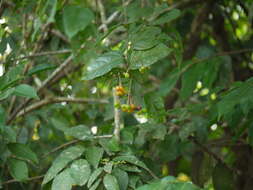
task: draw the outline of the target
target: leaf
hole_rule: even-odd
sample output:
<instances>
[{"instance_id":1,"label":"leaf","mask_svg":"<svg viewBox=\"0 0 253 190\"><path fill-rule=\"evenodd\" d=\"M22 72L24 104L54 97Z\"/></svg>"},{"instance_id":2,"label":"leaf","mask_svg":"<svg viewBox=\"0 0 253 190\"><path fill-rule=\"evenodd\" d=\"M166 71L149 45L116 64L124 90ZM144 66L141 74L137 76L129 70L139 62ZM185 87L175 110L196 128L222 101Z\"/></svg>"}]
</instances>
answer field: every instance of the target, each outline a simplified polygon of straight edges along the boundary
<instances>
[{"instance_id":1,"label":"leaf","mask_svg":"<svg viewBox=\"0 0 253 190\"><path fill-rule=\"evenodd\" d=\"M153 22L151 23L154 25L158 25L167 23L172 21L178 18L181 14L180 10L176 9L174 9L164 14L157 19Z\"/></svg>"},{"instance_id":2,"label":"leaf","mask_svg":"<svg viewBox=\"0 0 253 190\"><path fill-rule=\"evenodd\" d=\"M44 71L49 70L56 68L56 65L48 64L40 64L38 65L37 65L31 69L29 70L27 74L30 76L34 74L36 74Z\"/></svg>"},{"instance_id":3,"label":"leaf","mask_svg":"<svg viewBox=\"0 0 253 190\"><path fill-rule=\"evenodd\" d=\"M63 11L63 23L65 32L69 38L71 38L76 35L79 31L84 30L91 22L94 18L94 16L91 10L90 9L79 6L73 5L68 5Z\"/></svg>"},{"instance_id":4,"label":"leaf","mask_svg":"<svg viewBox=\"0 0 253 190\"><path fill-rule=\"evenodd\" d=\"M16 156L20 158L22 158L32 161L36 163L38 163L38 159L36 155L30 148L30 147L24 144L16 143L9 143L8 145L8 149Z\"/></svg>"},{"instance_id":5,"label":"leaf","mask_svg":"<svg viewBox=\"0 0 253 190\"><path fill-rule=\"evenodd\" d=\"M70 169L68 169L70 168L66 169L58 175L57 175L53 181L52 186L52 190L71 190L72 188L73 183L74 185L74 180L72 178L70 174Z\"/></svg>"},{"instance_id":6,"label":"leaf","mask_svg":"<svg viewBox=\"0 0 253 190\"><path fill-rule=\"evenodd\" d=\"M103 181L104 185L107 190L120 190L117 180L113 175L108 174L107 173L104 177Z\"/></svg>"},{"instance_id":7,"label":"leaf","mask_svg":"<svg viewBox=\"0 0 253 190\"><path fill-rule=\"evenodd\" d=\"M91 59L91 60L87 67L87 72L86 72L84 77L82 78L85 80L91 80L98 77L102 76L109 72L114 68L119 66L119 65L124 63L122 55L119 52L113 51L101 55L94 59Z\"/></svg>"},{"instance_id":8,"label":"leaf","mask_svg":"<svg viewBox=\"0 0 253 190\"><path fill-rule=\"evenodd\" d=\"M116 178L120 187L120 190L127 190L129 178L128 177L127 171L126 173L125 171L118 168L114 168L112 173Z\"/></svg>"},{"instance_id":9,"label":"leaf","mask_svg":"<svg viewBox=\"0 0 253 190\"><path fill-rule=\"evenodd\" d=\"M85 185L89 178L91 173L90 165L89 164L86 160L82 159L81 159L74 161L71 165L69 170L70 174L73 179L75 183L76 184L81 186Z\"/></svg>"},{"instance_id":10,"label":"leaf","mask_svg":"<svg viewBox=\"0 0 253 190\"><path fill-rule=\"evenodd\" d=\"M47 183L55 177L68 163L82 155L83 151L84 153L84 148L81 146L73 146L66 149L53 161L52 165L47 172L43 180L42 185L46 184Z\"/></svg>"},{"instance_id":11,"label":"leaf","mask_svg":"<svg viewBox=\"0 0 253 190\"><path fill-rule=\"evenodd\" d=\"M3 100L7 98L11 95L12 95L15 90L14 88L9 88L9 89L4 91L0 93L0 100Z\"/></svg>"},{"instance_id":12,"label":"leaf","mask_svg":"<svg viewBox=\"0 0 253 190\"><path fill-rule=\"evenodd\" d=\"M122 170L129 172L133 172L140 173L141 171L137 166L125 164L123 164L119 166Z\"/></svg>"},{"instance_id":13,"label":"leaf","mask_svg":"<svg viewBox=\"0 0 253 190\"><path fill-rule=\"evenodd\" d=\"M253 146L253 120L252 120L248 127L248 132L249 136L248 141L251 146Z\"/></svg>"},{"instance_id":14,"label":"leaf","mask_svg":"<svg viewBox=\"0 0 253 190\"><path fill-rule=\"evenodd\" d=\"M136 156L130 155L125 155L123 156L119 156L114 158L113 161L125 161L132 164L140 167L144 169L149 170L146 165L135 157Z\"/></svg>"},{"instance_id":15,"label":"leaf","mask_svg":"<svg viewBox=\"0 0 253 190\"><path fill-rule=\"evenodd\" d=\"M27 164L23 161L11 158L10 159L9 158L7 162L10 172L10 173L14 179L18 180L19 181L26 181L24 180L28 179L28 169Z\"/></svg>"},{"instance_id":16,"label":"leaf","mask_svg":"<svg viewBox=\"0 0 253 190\"><path fill-rule=\"evenodd\" d=\"M111 173L113 166L113 162L109 162L105 164L104 167L104 171L108 173Z\"/></svg>"},{"instance_id":17,"label":"leaf","mask_svg":"<svg viewBox=\"0 0 253 190\"><path fill-rule=\"evenodd\" d=\"M55 17L54 19L57 9L57 0L49 0L48 3L49 3L49 7L47 8L50 8L50 14L48 20L47 19L47 24L50 23L55 22Z\"/></svg>"},{"instance_id":18,"label":"leaf","mask_svg":"<svg viewBox=\"0 0 253 190\"><path fill-rule=\"evenodd\" d=\"M172 50L165 45L161 43L151 49L143 51L133 51L130 57L130 69L138 69L142 67L146 67L151 65L164 58L169 55L169 54Z\"/></svg>"},{"instance_id":19,"label":"leaf","mask_svg":"<svg viewBox=\"0 0 253 190\"><path fill-rule=\"evenodd\" d=\"M89 190L93 190L97 189L97 188L102 180L101 178L97 180L89 189Z\"/></svg>"},{"instance_id":20,"label":"leaf","mask_svg":"<svg viewBox=\"0 0 253 190\"><path fill-rule=\"evenodd\" d=\"M69 128L65 130L65 135L72 136L76 138L81 140L85 140L91 138L92 136L91 131L88 127L83 125L79 125L79 126Z\"/></svg>"},{"instance_id":21,"label":"leaf","mask_svg":"<svg viewBox=\"0 0 253 190\"><path fill-rule=\"evenodd\" d=\"M214 169L212 177L214 188L216 190L233 190L235 186L233 174L228 168L221 163L217 163L217 164Z\"/></svg>"},{"instance_id":22,"label":"leaf","mask_svg":"<svg viewBox=\"0 0 253 190\"><path fill-rule=\"evenodd\" d=\"M100 161L103 156L104 150L102 148L94 146L91 147L90 147L86 150L85 154L88 161L94 168L97 168Z\"/></svg>"},{"instance_id":23,"label":"leaf","mask_svg":"<svg viewBox=\"0 0 253 190\"><path fill-rule=\"evenodd\" d=\"M16 86L14 91L13 94L15 95L29 98L33 98L38 99L38 97L35 89L32 87L26 84L20 84L22 85L18 85L17 88Z\"/></svg>"},{"instance_id":24,"label":"leaf","mask_svg":"<svg viewBox=\"0 0 253 190\"><path fill-rule=\"evenodd\" d=\"M103 168L97 168L91 175L88 181L87 187L90 188L93 183L93 182L97 181L96 180L103 171Z\"/></svg>"}]
</instances>

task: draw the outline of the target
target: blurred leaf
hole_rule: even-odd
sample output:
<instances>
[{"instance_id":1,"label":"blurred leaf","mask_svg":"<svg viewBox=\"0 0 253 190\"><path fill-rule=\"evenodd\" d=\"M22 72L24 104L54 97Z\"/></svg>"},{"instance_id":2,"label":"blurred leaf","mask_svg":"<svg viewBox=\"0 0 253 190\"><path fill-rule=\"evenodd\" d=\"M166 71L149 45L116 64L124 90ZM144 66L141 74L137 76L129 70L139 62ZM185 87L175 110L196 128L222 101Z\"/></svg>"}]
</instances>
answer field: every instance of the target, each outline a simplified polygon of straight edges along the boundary
<instances>
[{"instance_id":1,"label":"blurred leaf","mask_svg":"<svg viewBox=\"0 0 253 190\"><path fill-rule=\"evenodd\" d=\"M115 176L118 182L120 189L121 190L127 190L129 178L128 177L127 171L126 173L125 171L118 168L114 168L112 174L114 176Z\"/></svg>"},{"instance_id":2,"label":"blurred leaf","mask_svg":"<svg viewBox=\"0 0 253 190\"><path fill-rule=\"evenodd\" d=\"M72 185L75 183L70 174L70 169L68 169L70 168L66 169L55 177L52 184L52 190L70 190L72 189Z\"/></svg>"},{"instance_id":3,"label":"blurred leaf","mask_svg":"<svg viewBox=\"0 0 253 190\"><path fill-rule=\"evenodd\" d=\"M103 181L104 185L107 190L120 190L117 180L113 175L108 174L107 173L104 177Z\"/></svg>"},{"instance_id":4,"label":"blurred leaf","mask_svg":"<svg viewBox=\"0 0 253 190\"><path fill-rule=\"evenodd\" d=\"M96 169L95 169L93 173L91 175L88 181L87 187L90 188L94 181L95 182L99 176L103 171L103 168L98 168Z\"/></svg>"},{"instance_id":5,"label":"blurred leaf","mask_svg":"<svg viewBox=\"0 0 253 190\"><path fill-rule=\"evenodd\" d=\"M43 180L42 185L46 184L47 183L55 177L68 163L77 158L81 156L84 151L84 148L81 146L73 146L66 149L53 161L52 165L47 172Z\"/></svg>"},{"instance_id":6,"label":"blurred leaf","mask_svg":"<svg viewBox=\"0 0 253 190\"><path fill-rule=\"evenodd\" d=\"M85 154L88 161L94 168L97 168L101 159L103 156L104 150L101 148L100 147L92 146L93 147L89 147L86 151Z\"/></svg>"},{"instance_id":7,"label":"blurred leaf","mask_svg":"<svg viewBox=\"0 0 253 190\"><path fill-rule=\"evenodd\" d=\"M83 159L81 159L74 161L71 165L69 171L70 174L73 179L75 184L82 186L87 182L90 176L91 172L90 166L88 162L87 161Z\"/></svg>"},{"instance_id":8,"label":"blurred leaf","mask_svg":"<svg viewBox=\"0 0 253 190\"><path fill-rule=\"evenodd\" d=\"M14 91L13 94L15 95L24 97L31 98L39 99L39 96L38 98L36 90L32 87L26 84L20 84L22 85L18 85L17 88L16 86Z\"/></svg>"},{"instance_id":9,"label":"blurred leaf","mask_svg":"<svg viewBox=\"0 0 253 190\"><path fill-rule=\"evenodd\" d=\"M9 143L8 145L8 149L16 156L20 158L26 159L32 161L36 163L38 163L38 159L36 155L30 148L30 147L24 144L16 143Z\"/></svg>"},{"instance_id":10,"label":"blurred leaf","mask_svg":"<svg viewBox=\"0 0 253 190\"><path fill-rule=\"evenodd\" d=\"M56 65L48 64L40 64L38 65L37 65L31 69L29 70L27 74L31 76L31 75L39 73L44 71L49 70L56 68Z\"/></svg>"},{"instance_id":11,"label":"blurred leaf","mask_svg":"<svg viewBox=\"0 0 253 190\"><path fill-rule=\"evenodd\" d=\"M151 49L143 51L136 51L138 50L133 51L130 57L130 69L138 69L142 67L146 67L151 65L164 58L169 55L169 54L172 50L165 45L161 43Z\"/></svg>"},{"instance_id":12,"label":"blurred leaf","mask_svg":"<svg viewBox=\"0 0 253 190\"><path fill-rule=\"evenodd\" d=\"M70 5L66 7L65 7L63 11L63 20L65 32L69 38L71 38L76 35L79 31L84 30L91 22L94 18L94 16L91 10L90 9L75 5Z\"/></svg>"},{"instance_id":13,"label":"blurred leaf","mask_svg":"<svg viewBox=\"0 0 253 190\"><path fill-rule=\"evenodd\" d=\"M8 159L7 163L11 174L13 178L19 181L24 181L28 179L28 169L27 164L23 161L11 158L9 159Z\"/></svg>"},{"instance_id":14,"label":"blurred leaf","mask_svg":"<svg viewBox=\"0 0 253 190\"><path fill-rule=\"evenodd\" d=\"M65 135L72 136L76 138L81 140L85 140L91 138L92 136L91 131L88 127L83 125L79 125L79 126L69 128L65 130Z\"/></svg>"},{"instance_id":15,"label":"blurred leaf","mask_svg":"<svg viewBox=\"0 0 253 190\"><path fill-rule=\"evenodd\" d=\"M83 77L84 80L91 80L98 77L102 76L109 72L114 68L124 63L122 55L119 52L113 51L105 53L103 55L96 57L98 58L93 59L88 63L87 70Z\"/></svg>"},{"instance_id":16,"label":"blurred leaf","mask_svg":"<svg viewBox=\"0 0 253 190\"><path fill-rule=\"evenodd\" d=\"M97 188L101 182L102 180L100 177L89 189L89 190L93 190L97 189Z\"/></svg>"},{"instance_id":17,"label":"blurred leaf","mask_svg":"<svg viewBox=\"0 0 253 190\"><path fill-rule=\"evenodd\" d=\"M232 172L225 166L221 163L217 163L217 164L214 169L213 174L213 178L212 176L213 183L215 190L231 190L235 189L235 183L233 175L233 172Z\"/></svg>"},{"instance_id":18,"label":"blurred leaf","mask_svg":"<svg viewBox=\"0 0 253 190\"><path fill-rule=\"evenodd\" d=\"M174 9L170 11L166 13L165 13L159 17L154 21L151 23L154 25L158 25L167 23L172 21L176 19L180 16L181 13L180 10L176 9Z\"/></svg>"}]
</instances>

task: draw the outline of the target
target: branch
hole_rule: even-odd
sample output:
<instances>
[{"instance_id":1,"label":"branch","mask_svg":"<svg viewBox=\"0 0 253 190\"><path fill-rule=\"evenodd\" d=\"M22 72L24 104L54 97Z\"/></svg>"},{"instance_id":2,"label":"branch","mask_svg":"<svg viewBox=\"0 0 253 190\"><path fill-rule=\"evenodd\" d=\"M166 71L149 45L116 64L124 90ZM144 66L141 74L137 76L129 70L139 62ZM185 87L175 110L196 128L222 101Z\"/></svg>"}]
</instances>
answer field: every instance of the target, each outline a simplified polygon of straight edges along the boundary
<instances>
[{"instance_id":1,"label":"branch","mask_svg":"<svg viewBox=\"0 0 253 190\"><path fill-rule=\"evenodd\" d=\"M103 4L101 0L99 0L97 1L98 5L98 8L100 13L102 25L105 26L103 28L104 32L107 32L108 30L106 16L105 9Z\"/></svg>"},{"instance_id":2,"label":"branch","mask_svg":"<svg viewBox=\"0 0 253 190\"><path fill-rule=\"evenodd\" d=\"M116 106L114 106L114 121L115 125L114 128L114 132L113 132L117 140L120 141L120 131L121 127L120 118L120 109ZM116 90L117 89L113 88L113 93L114 105L116 105L120 103L119 96L116 94Z\"/></svg>"},{"instance_id":3,"label":"branch","mask_svg":"<svg viewBox=\"0 0 253 190\"><path fill-rule=\"evenodd\" d=\"M26 181L31 181L40 179L44 177L44 175L40 175L42 176L38 176L32 177L27 179ZM9 180L2 183L2 185L7 185L7 184L20 182L20 181L13 179L11 180Z\"/></svg>"},{"instance_id":4,"label":"branch","mask_svg":"<svg viewBox=\"0 0 253 190\"><path fill-rule=\"evenodd\" d=\"M104 104L108 103L108 101L104 99L100 99L84 98L76 98L58 97L50 97L52 98L47 98L38 102L35 103L22 110L17 113L16 117L20 117L25 115L26 114L42 107L49 104L54 103L68 102L73 103L99 103Z\"/></svg>"},{"instance_id":5,"label":"branch","mask_svg":"<svg viewBox=\"0 0 253 190\"><path fill-rule=\"evenodd\" d=\"M73 140L64 144L61 145L55 148L49 152L43 155L42 158L44 158L51 154L56 152L70 145L75 144L82 141L83 140L76 139L74 140ZM103 135L99 136L94 136L93 139L109 138L110 138L114 135Z\"/></svg>"}]
</instances>

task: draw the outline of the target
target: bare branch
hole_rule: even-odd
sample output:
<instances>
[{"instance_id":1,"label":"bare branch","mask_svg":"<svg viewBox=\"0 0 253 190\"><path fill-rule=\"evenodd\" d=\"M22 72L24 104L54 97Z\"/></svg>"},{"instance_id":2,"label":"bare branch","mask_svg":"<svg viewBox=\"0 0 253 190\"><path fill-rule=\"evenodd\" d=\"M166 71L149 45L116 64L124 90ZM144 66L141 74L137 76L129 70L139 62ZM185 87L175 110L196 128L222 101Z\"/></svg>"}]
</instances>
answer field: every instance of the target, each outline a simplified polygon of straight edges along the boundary
<instances>
[{"instance_id":1,"label":"bare branch","mask_svg":"<svg viewBox=\"0 0 253 190\"><path fill-rule=\"evenodd\" d=\"M114 130L114 134L117 140L120 141L120 131L121 127L120 118L120 110L116 105L114 108L114 124L115 122ZM116 94L116 90L117 89L113 88L113 95L114 101L114 105L119 104L120 101L118 95Z\"/></svg>"}]
</instances>

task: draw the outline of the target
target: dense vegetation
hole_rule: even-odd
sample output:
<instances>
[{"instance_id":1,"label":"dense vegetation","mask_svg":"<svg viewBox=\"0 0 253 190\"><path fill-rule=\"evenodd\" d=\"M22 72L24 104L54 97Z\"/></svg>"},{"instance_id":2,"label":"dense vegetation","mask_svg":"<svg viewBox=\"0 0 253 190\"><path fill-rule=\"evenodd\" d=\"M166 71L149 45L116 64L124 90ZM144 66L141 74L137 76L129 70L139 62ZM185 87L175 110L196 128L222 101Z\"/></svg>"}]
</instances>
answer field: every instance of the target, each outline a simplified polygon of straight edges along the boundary
<instances>
[{"instance_id":1,"label":"dense vegetation","mask_svg":"<svg viewBox=\"0 0 253 190\"><path fill-rule=\"evenodd\" d=\"M39 189L66 190L75 189L104 190L213 190L251 190L253 185L253 62L253 2L249 0L87 0L1 0L0 6L0 187L7 190L35 190Z\"/></svg>"}]
</instances>

